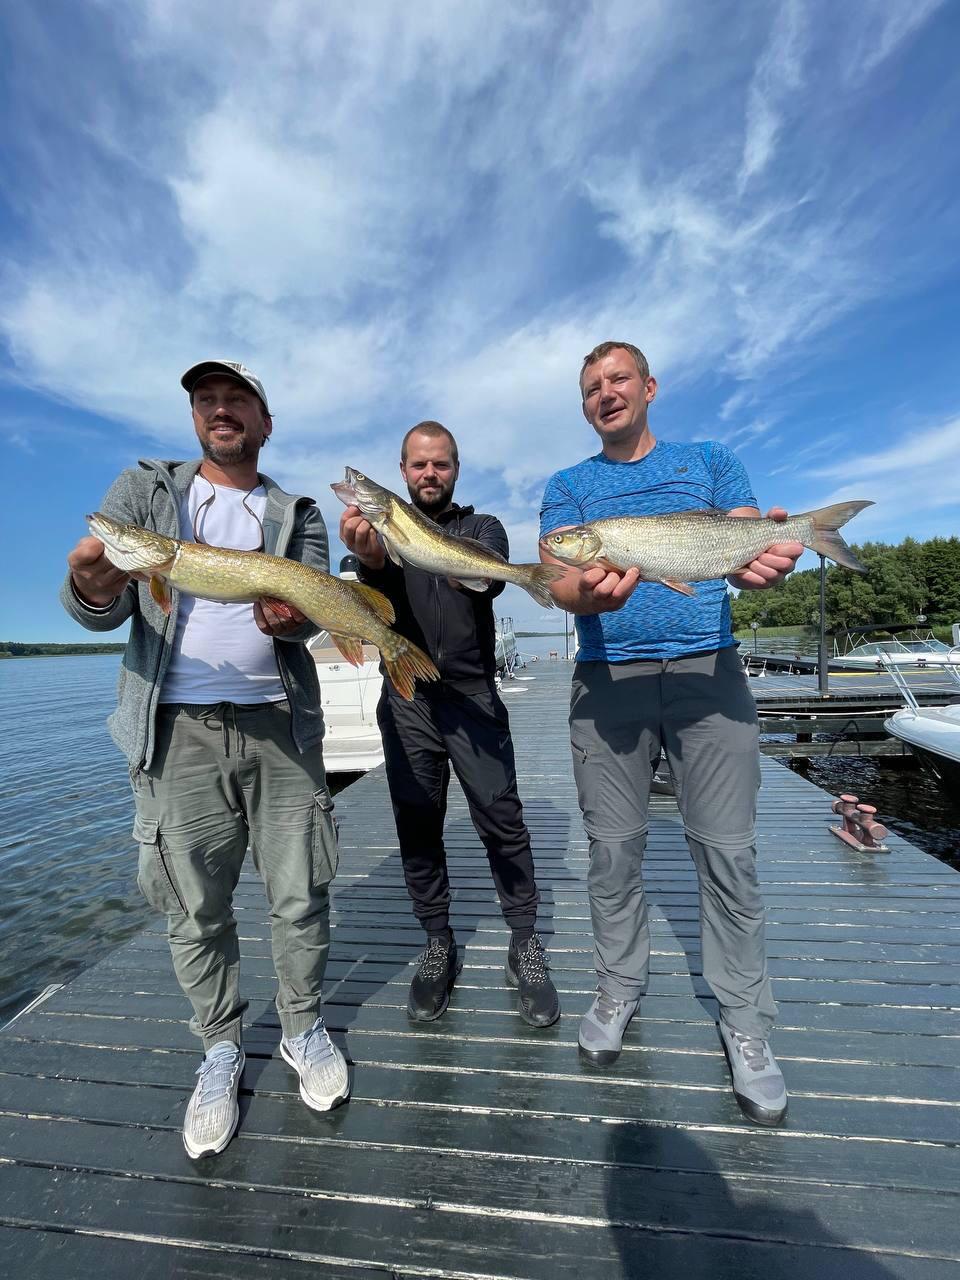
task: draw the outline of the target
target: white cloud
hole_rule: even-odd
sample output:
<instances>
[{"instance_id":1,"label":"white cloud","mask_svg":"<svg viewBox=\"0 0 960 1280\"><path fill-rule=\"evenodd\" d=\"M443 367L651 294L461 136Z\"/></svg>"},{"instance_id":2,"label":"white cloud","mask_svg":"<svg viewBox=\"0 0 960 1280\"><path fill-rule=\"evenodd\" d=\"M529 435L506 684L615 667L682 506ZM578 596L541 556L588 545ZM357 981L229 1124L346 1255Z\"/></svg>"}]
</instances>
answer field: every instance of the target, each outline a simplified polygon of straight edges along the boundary
<instances>
[{"instance_id":1,"label":"white cloud","mask_svg":"<svg viewBox=\"0 0 960 1280\"><path fill-rule=\"evenodd\" d=\"M783 106L786 99L800 88L803 82L803 58L805 51L805 12L800 0L785 0L776 14L770 41L757 65L749 90L745 136L740 171L738 177L738 189L742 193L750 179L764 170L772 160L783 123Z\"/></svg>"},{"instance_id":2,"label":"white cloud","mask_svg":"<svg viewBox=\"0 0 960 1280\"><path fill-rule=\"evenodd\" d=\"M714 419L734 442L773 441L769 425L782 419L763 379L783 379L830 327L879 293L892 298L903 284L889 251L903 188L929 165L907 145L883 162L901 164L902 184L877 186L869 148L852 172L837 141L851 58L866 79L933 15L936 4L852 8L844 17L843 60L833 47L830 3L784 0L765 26L740 5L599 0L589 5L402 4L384 0L333 10L301 0L237 8L226 25L220 3L158 0L117 10L103 0L101 16L125 57L98 67L65 114L59 152L47 136L28 135L35 188L18 189L42 216L0 284L0 321L14 381L126 425L159 446L183 449L192 439L178 373L199 357L236 355L262 375L278 418L268 464L281 480L320 494L331 520L339 513L326 488L348 461L391 483L402 430L421 417L439 417L457 432L465 462L465 498L497 506L525 544L544 476L594 450L595 438L580 416L576 380L583 352L610 335L640 342L662 382L656 417L674 436L716 435ZM704 419L680 416L683 394L708 386L714 396ZM42 78L22 93L60 93L55 52L48 52Z\"/></svg>"}]
</instances>

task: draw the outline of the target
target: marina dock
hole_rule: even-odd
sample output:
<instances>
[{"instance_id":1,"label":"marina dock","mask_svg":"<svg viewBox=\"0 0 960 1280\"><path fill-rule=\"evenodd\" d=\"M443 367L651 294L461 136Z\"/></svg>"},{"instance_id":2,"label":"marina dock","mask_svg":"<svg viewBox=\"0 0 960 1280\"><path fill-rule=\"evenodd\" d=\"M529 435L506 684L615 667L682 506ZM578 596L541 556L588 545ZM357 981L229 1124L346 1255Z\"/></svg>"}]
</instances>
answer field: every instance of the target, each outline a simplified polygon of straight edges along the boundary
<instances>
[{"instance_id":1,"label":"marina dock","mask_svg":"<svg viewBox=\"0 0 960 1280\"><path fill-rule=\"evenodd\" d=\"M406 991L423 938L407 902L383 771L374 770L337 797L342 859L333 891L333 940L325 994L327 1023L352 1065L352 1099L326 1116L305 1109L280 1051L263 889L251 870L237 892L248 1022L239 1134L221 1156L194 1164L182 1150L180 1127L200 1056L171 967L161 921L19 1017L0 1033L0 1271L33 1280L278 1277L356 1280L641 1280L948 1280L960 1271L960 874L892 834L888 853L859 854L830 834L832 797L765 756L758 843L771 972L781 1015L773 1040L792 1097L785 1126L765 1131L744 1120L733 1098L715 1024L716 1006L700 974L696 882L673 798L654 795L646 867L654 945L650 988L616 1065L602 1072L579 1062L577 1023L594 990L584 837L572 778L566 722L569 664L538 661L505 686L542 899L540 923L564 1009L559 1024L539 1032L522 1023L502 971L509 937L460 789L451 785L447 839L454 890L453 924L466 962L446 1015L435 1024L411 1024L405 1013ZM771 679L750 681L761 704L776 699Z\"/></svg>"}]
</instances>

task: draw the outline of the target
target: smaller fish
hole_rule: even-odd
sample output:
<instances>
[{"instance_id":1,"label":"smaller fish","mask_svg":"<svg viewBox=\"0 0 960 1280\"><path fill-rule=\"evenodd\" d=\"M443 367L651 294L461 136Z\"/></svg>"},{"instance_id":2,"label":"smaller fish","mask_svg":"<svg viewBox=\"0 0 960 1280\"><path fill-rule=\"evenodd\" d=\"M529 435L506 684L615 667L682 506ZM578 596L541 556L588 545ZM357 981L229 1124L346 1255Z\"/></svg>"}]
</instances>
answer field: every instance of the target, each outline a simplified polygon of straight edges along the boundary
<instances>
[{"instance_id":1,"label":"smaller fish","mask_svg":"<svg viewBox=\"0 0 960 1280\"><path fill-rule=\"evenodd\" d=\"M356 505L380 535L388 555L398 565L405 561L432 574L449 577L469 590L484 591L494 579L522 586L542 607L551 608L555 604L549 584L564 576L564 570L540 564L512 564L475 539L448 534L411 504L351 467L345 467L345 480L330 486L345 505Z\"/></svg>"},{"instance_id":2,"label":"smaller fish","mask_svg":"<svg viewBox=\"0 0 960 1280\"><path fill-rule=\"evenodd\" d=\"M98 512L86 517L91 533L103 543L106 557L118 569L149 575L150 594L165 613L171 613L170 583L185 594L208 600L239 603L266 600L291 617L286 605L292 605L313 623L326 631L347 661L359 667L363 662L363 640L379 648L390 680L405 699L413 699L415 679L436 680L440 675L428 655L388 625L395 620L391 601L371 587L337 578L297 561L258 552L240 551L173 539L133 524L124 524Z\"/></svg>"},{"instance_id":3,"label":"smaller fish","mask_svg":"<svg viewBox=\"0 0 960 1280\"><path fill-rule=\"evenodd\" d=\"M545 553L571 565L595 564L622 571L636 566L644 580L657 582L689 597L695 594L692 582L716 579L738 571L776 543L798 542L844 567L863 573L867 572L837 530L872 501L860 500L845 502L789 517L784 521L731 515L715 510L697 510L653 516L605 518L551 533L539 541Z\"/></svg>"}]
</instances>

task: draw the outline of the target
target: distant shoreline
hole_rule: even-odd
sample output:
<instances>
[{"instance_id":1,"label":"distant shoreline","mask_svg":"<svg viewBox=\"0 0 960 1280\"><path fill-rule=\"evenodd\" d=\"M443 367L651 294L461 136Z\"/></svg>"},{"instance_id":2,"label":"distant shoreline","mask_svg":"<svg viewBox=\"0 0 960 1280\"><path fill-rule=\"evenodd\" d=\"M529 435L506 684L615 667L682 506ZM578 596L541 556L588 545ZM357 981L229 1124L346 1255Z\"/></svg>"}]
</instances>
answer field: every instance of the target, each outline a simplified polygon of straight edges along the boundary
<instances>
[{"instance_id":1,"label":"distant shoreline","mask_svg":"<svg viewBox=\"0 0 960 1280\"><path fill-rule=\"evenodd\" d=\"M126 647L124 643L82 644L35 644L23 642L0 642L0 660L38 657L43 656L79 656L95 654L109 654L122 653Z\"/></svg>"}]
</instances>

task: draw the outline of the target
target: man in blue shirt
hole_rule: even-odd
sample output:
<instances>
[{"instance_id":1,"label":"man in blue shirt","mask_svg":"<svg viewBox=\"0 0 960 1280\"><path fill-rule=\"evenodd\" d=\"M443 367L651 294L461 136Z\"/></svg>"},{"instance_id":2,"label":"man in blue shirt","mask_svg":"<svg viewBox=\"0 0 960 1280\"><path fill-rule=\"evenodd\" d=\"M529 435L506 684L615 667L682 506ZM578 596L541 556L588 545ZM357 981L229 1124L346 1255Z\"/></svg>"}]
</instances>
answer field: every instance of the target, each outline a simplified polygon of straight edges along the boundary
<instances>
[{"instance_id":1,"label":"man in blue shirt","mask_svg":"<svg viewBox=\"0 0 960 1280\"><path fill-rule=\"evenodd\" d=\"M580 1023L579 1050L589 1061L603 1066L615 1060L649 977L650 938L641 867L647 836L651 774L662 748L669 763L700 887L703 974L720 1003L720 1037L731 1068L735 1096L745 1114L760 1124L779 1125L788 1109L784 1080L767 1041L776 1013L766 966L763 908L756 877L755 820L759 770L757 714L732 637L726 581L698 582L693 598L642 579L636 567L623 572L597 567L570 570L553 588L559 605L576 615L579 644L572 688L570 720L574 771L590 849L588 887L596 949L598 995ZM602 452L552 476L546 487L541 512L541 535L603 517L721 508L735 515L760 516L745 470L732 452L720 443L676 444L655 440L646 418L658 386L641 351L628 343L604 342L585 357L580 379L583 414L602 440ZM782 581L804 549L797 542L774 546L728 580L739 589L763 589Z\"/></svg>"}]
</instances>

